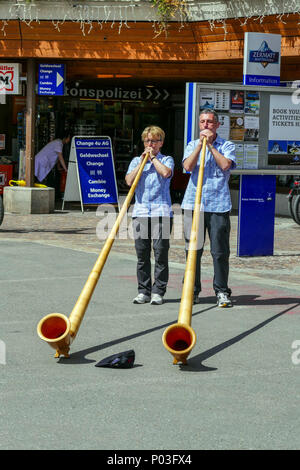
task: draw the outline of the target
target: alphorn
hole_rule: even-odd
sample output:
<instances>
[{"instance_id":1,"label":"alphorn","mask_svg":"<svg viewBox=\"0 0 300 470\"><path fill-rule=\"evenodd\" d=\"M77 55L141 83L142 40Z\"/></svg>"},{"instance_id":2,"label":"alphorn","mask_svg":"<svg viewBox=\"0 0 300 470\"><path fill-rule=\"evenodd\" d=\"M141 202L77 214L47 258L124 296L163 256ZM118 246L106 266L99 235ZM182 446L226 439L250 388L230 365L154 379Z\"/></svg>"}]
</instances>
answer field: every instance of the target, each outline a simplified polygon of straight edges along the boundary
<instances>
[{"instance_id":1,"label":"alphorn","mask_svg":"<svg viewBox=\"0 0 300 470\"><path fill-rule=\"evenodd\" d=\"M206 137L203 140L196 192L193 218L187 259L186 264L181 300L177 323L169 326L164 332L162 337L163 345L173 356L173 364L177 364L178 362L187 363L187 358L196 343L196 336L195 332L191 326L191 322L193 302L196 265L197 249L200 215L200 209L202 193L203 179L205 159L206 143Z\"/></svg>"},{"instance_id":2,"label":"alphorn","mask_svg":"<svg viewBox=\"0 0 300 470\"><path fill-rule=\"evenodd\" d=\"M55 358L61 355L69 357L70 346L76 336L92 295L98 281L103 268L120 226L122 220L127 211L142 173L145 165L148 160L149 152L142 161L141 165L130 189L109 235L88 278L80 295L68 319L64 314L58 313L52 313L47 315L41 319L37 326L37 330L38 336L56 350Z\"/></svg>"}]
</instances>

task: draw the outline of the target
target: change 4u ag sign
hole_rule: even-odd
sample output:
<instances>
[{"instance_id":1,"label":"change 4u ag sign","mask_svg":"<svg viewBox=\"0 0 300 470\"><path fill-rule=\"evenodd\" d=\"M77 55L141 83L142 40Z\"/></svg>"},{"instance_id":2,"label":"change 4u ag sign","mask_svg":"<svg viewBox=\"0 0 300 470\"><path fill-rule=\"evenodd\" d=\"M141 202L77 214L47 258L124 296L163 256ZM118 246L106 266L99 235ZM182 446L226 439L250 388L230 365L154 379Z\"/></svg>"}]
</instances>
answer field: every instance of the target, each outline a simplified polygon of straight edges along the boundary
<instances>
[{"instance_id":1,"label":"change 4u ag sign","mask_svg":"<svg viewBox=\"0 0 300 470\"><path fill-rule=\"evenodd\" d=\"M118 203L117 191L111 141L110 137L74 137L74 145L76 154L77 166L83 204L93 204L114 203Z\"/></svg>"},{"instance_id":2,"label":"change 4u ag sign","mask_svg":"<svg viewBox=\"0 0 300 470\"><path fill-rule=\"evenodd\" d=\"M63 201L63 208L66 201L80 201L83 213L83 205L98 204L118 204L118 198L113 157L112 146L110 137L76 136L72 139L67 177Z\"/></svg>"}]
</instances>

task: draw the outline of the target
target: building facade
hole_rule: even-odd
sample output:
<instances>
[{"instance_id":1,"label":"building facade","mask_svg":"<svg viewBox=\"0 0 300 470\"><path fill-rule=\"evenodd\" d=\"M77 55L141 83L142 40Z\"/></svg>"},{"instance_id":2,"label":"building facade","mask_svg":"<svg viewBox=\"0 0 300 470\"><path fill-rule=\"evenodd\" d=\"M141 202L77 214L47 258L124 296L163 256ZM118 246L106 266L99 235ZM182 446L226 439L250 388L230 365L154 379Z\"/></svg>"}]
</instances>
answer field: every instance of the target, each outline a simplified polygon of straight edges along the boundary
<instances>
[{"instance_id":1,"label":"building facade","mask_svg":"<svg viewBox=\"0 0 300 470\"><path fill-rule=\"evenodd\" d=\"M64 94L59 96L35 93L35 127L33 151L37 151L63 129L70 129L74 135L107 135L112 137L119 190L124 190L124 175L131 158L141 151L140 135L145 126L156 123L166 131L165 153L175 156L176 167L180 169L183 147L185 95L185 83L190 82L221 83L243 83L243 52L245 31L282 34L281 65L281 81L293 81L300 78L300 1L271 0L267 1L194 1L178 2L170 0L150 1L42 1L29 2L0 0L0 63L21 63L21 94L1 96L0 115L0 134L5 135L5 143L0 150L0 156L11 156L18 165L20 152L26 145L26 107L28 60L34 61L35 79L37 85L40 64L61 64L65 66ZM174 8L168 12L162 8L171 4Z\"/></svg>"}]
</instances>

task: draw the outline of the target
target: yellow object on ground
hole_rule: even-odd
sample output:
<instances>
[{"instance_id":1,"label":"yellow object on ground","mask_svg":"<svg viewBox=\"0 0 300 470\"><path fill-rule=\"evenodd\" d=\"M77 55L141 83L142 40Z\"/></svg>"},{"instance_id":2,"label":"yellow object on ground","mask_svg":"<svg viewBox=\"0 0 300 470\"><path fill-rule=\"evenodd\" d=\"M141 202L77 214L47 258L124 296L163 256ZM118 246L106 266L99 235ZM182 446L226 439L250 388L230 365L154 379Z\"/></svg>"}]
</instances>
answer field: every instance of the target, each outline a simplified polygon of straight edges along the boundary
<instances>
[{"instance_id":1,"label":"yellow object on ground","mask_svg":"<svg viewBox=\"0 0 300 470\"><path fill-rule=\"evenodd\" d=\"M26 182L23 180L10 180L9 182L9 186L26 186ZM34 183L34 187L43 188L47 188L47 186L39 183Z\"/></svg>"}]
</instances>

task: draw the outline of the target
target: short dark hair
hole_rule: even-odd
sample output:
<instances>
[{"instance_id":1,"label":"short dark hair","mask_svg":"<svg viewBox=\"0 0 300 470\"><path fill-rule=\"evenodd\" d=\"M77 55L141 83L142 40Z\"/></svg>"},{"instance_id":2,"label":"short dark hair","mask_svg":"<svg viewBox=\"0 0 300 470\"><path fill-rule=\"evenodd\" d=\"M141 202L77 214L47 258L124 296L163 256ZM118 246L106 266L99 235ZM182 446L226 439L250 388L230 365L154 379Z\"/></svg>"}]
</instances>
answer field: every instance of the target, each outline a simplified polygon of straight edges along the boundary
<instances>
[{"instance_id":1,"label":"short dark hair","mask_svg":"<svg viewBox=\"0 0 300 470\"><path fill-rule=\"evenodd\" d=\"M57 133L57 138L61 139L62 140L69 137L71 138L72 136L70 131L68 130L64 130L66 131L61 131Z\"/></svg>"},{"instance_id":2,"label":"short dark hair","mask_svg":"<svg viewBox=\"0 0 300 470\"><path fill-rule=\"evenodd\" d=\"M199 119L202 114L213 114L216 122L219 122L219 118L217 113L214 109L208 108L204 108L206 109L201 110L199 115Z\"/></svg>"}]
</instances>

